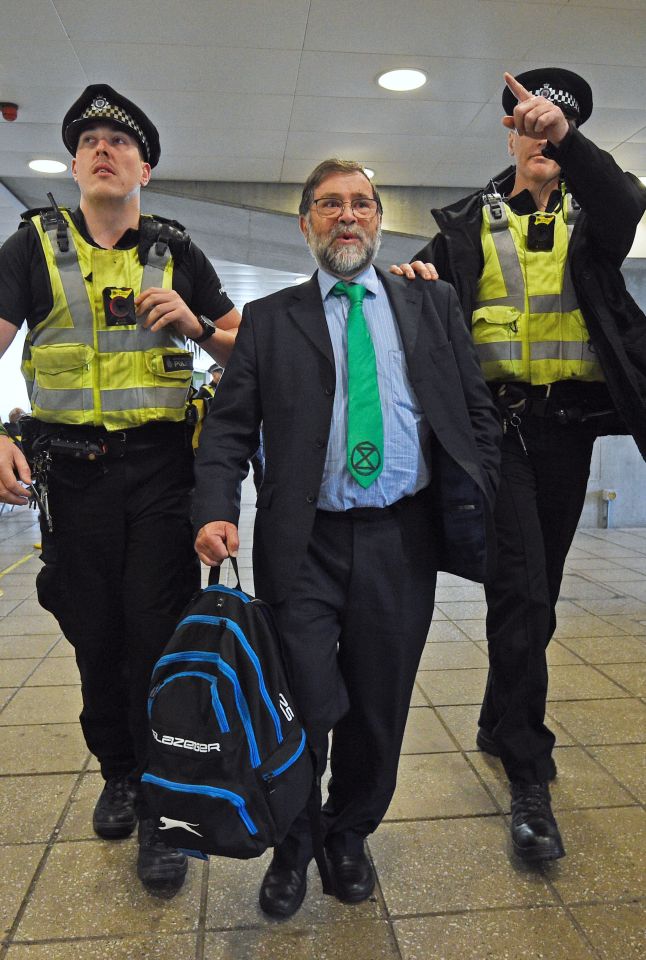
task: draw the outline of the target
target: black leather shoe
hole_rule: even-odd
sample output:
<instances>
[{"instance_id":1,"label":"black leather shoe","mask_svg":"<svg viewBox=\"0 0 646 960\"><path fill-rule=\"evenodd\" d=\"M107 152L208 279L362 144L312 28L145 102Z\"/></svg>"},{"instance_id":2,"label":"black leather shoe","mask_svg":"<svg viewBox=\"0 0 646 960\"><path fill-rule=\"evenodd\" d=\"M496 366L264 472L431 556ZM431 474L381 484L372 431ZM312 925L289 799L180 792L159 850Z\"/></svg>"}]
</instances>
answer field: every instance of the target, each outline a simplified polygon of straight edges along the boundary
<instances>
[{"instance_id":1,"label":"black leather shoe","mask_svg":"<svg viewBox=\"0 0 646 960\"><path fill-rule=\"evenodd\" d=\"M551 799L547 783L535 784L526 784L512 781L511 786L512 797L511 804L511 834L514 852L524 861L533 862L556 860L566 855L559 830L551 808Z\"/></svg>"},{"instance_id":2,"label":"black leather shoe","mask_svg":"<svg viewBox=\"0 0 646 960\"><path fill-rule=\"evenodd\" d=\"M132 833L137 823L137 816L135 811L136 785L125 775L124 777L111 778L107 780L95 806L93 814L93 828L98 835L106 839L118 839L127 837Z\"/></svg>"},{"instance_id":3,"label":"black leather shoe","mask_svg":"<svg viewBox=\"0 0 646 960\"><path fill-rule=\"evenodd\" d=\"M341 850L329 849L327 853L335 894L338 899L347 903L358 903L368 899L375 889L375 876L373 868L364 850L351 853Z\"/></svg>"},{"instance_id":4,"label":"black leather shoe","mask_svg":"<svg viewBox=\"0 0 646 960\"><path fill-rule=\"evenodd\" d=\"M476 738L476 744L481 751L495 757L500 757L500 749L489 731L483 727L478 727ZM549 757L549 767L547 773L547 779L552 782L557 776L557 770L555 762L552 756Z\"/></svg>"},{"instance_id":5,"label":"black leather shoe","mask_svg":"<svg viewBox=\"0 0 646 960\"><path fill-rule=\"evenodd\" d=\"M187 857L177 849L167 846L160 837L154 819L144 819L140 821L138 834L139 848L137 863L137 874L144 886L153 894L164 897L171 897L180 889L184 882L188 866Z\"/></svg>"},{"instance_id":6,"label":"black leather shoe","mask_svg":"<svg viewBox=\"0 0 646 960\"><path fill-rule=\"evenodd\" d=\"M287 865L274 855L261 884L259 895L259 903L262 910L270 916L283 919L290 917L299 909L305 897L307 886L307 865L296 867Z\"/></svg>"}]
</instances>

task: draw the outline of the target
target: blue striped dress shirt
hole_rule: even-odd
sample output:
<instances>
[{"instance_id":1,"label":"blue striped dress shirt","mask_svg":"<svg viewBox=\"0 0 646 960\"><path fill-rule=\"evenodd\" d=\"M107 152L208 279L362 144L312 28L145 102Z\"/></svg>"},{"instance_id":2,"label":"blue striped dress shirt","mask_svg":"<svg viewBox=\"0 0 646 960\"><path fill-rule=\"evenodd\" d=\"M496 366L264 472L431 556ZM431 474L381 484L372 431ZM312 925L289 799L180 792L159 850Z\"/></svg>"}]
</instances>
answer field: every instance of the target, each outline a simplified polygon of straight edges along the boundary
<instances>
[{"instance_id":1,"label":"blue striped dress shirt","mask_svg":"<svg viewBox=\"0 0 646 960\"><path fill-rule=\"evenodd\" d=\"M386 291L372 265L352 280L368 289L363 302L364 313L375 351L384 430L384 465L381 475L365 490L353 479L346 466L348 389L347 380L347 318L349 303L346 297L338 297L330 292L339 279L319 268L318 279L335 360L336 382L331 428L322 483L317 503L319 510L342 511L356 507L384 507L427 486L430 479L430 429L408 377L406 361L399 332Z\"/></svg>"}]
</instances>

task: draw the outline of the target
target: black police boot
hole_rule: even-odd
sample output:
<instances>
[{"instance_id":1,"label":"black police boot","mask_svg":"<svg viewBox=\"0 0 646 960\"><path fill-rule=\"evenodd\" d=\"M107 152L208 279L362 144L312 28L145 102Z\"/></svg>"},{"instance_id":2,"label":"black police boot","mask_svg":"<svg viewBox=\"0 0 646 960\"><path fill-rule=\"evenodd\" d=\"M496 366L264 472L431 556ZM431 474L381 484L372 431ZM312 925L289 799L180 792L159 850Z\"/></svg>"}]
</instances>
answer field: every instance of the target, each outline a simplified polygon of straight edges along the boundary
<instances>
[{"instance_id":1,"label":"black police boot","mask_svg":"<svg viewBox=\"0 0 646 960\"><path fill-rule=\"evenodd\" d=\"M100 837L107 839L118 839L128 837L133 831L137 823L137 815L135 811L135 800L138 792L135 785L127 776L108 778L97 801L93 814L93 828Z\"/></svg>"},{"instance_id":2,"label":"black police boot","mask_svg":"<svg viewBox=\"0 0 646 960\"><path fill-rule=\"evenodd\" d=\"M559 830L551 808L551 799L547 783L526 784L519 782L511 782L511 834L514 851L518 857L528 862L534 862L554 860L566 856Z\"/></svg>"},{"instance_id":3,"label":"black police boot","mask_svg":"<svg viewBox=\"0 0 646 960\"><path fill-rule=\"evenodd\" d=\"M163 842L157 830L155 821L151 818L140 819L138 835L139 849L137 863L137 874L144 886L153 894L163 897L171 897L180 889L184 882L188 865L187 856L178 850L168 846Z\"/></svg>"},{"instance_id":4,"label":"black police boot","mask_svg":"<svg viewBox=\"0 0 646 960\"><path fill-rule=\"evenodd\" d=\"M274 855L261 884L259 895L259 904L264 913L277 919L286 919L295 914L303 902L307 889L307 877L308 863L291 863L281 856L280 852L275 851Z\"/></svg>"}]
</instances>

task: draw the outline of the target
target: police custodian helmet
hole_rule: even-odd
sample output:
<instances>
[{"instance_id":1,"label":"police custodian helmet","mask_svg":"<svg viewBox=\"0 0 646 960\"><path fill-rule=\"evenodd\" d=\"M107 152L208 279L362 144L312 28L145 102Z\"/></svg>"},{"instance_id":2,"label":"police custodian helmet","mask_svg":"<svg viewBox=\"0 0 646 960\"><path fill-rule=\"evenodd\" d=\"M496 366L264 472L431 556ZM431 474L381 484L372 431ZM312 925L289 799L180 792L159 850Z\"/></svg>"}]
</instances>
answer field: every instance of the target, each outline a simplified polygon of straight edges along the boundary
<instances>
[{"instance_id":1,"label":"police custodian helmet","mask_svg":"<svg viewBox=\"0 0 646 960\"><path fill-rule=\"evenodd\" d=\"M592 111L592 92L588 83L576 73L565 69L554 67L547 67L528 71L516 75L516 80L535 96L542 96L561 107L565 114L573 118L578 126L585 122L590 116ZM506 114L511 116L518 101L510 89L505 87L502 97L502 104Z\"/></svg>"},{"instance_id":2,"label":"police custodian helmet","mask_svg":"<svg viewBox=\"0 0 646 960\"><path fill-rule=\"evenodd\" d=\"M144 158L152 168L156 166L160 157L160 147L158 130L142 110L107 84L95 84L87 87L67 112L63 120L62 131L63 142L71 154L75 155L80 135L83 130L94 123L102 120L109 121L135 137L141 146Z\"/></svg>"}]
</instances>

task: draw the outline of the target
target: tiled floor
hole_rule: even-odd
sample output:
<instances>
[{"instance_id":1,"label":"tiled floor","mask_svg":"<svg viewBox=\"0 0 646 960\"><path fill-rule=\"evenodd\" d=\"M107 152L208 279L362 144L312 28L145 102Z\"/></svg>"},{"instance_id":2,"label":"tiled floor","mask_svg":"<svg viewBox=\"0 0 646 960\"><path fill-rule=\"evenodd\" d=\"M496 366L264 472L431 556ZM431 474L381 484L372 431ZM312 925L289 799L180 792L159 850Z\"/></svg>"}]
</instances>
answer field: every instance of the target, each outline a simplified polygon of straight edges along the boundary
<instances>
[{"instance_id":1,"label":"tiled floor","mask_svg":"<svg viewBox=\"0 0 646 960\"><path fill-rule=\"evenodd\" d=\"M0 956L15 960L172 960L564 960L643 960L646 953L646 530L580 531L569 559L556 637L551 646L550 722L557 733L558 776L552 795L568 853L564 860L543 868L529 868L511 860L507 829L508 791L498 762L474 750L476 722L486 669L482 588L442 574L437 595L437 611L420 669L407 731L398 788L384 824L369 843L379 882L374 898L352 908L322 896L314 868L310 873L310 889L302 910L288 923L269 922L259 911L255 895L267 860L241 862L212 859L206 867L192 861L185 889L169 902L145 894L134 875L134 840L108 843L93 836L90 815L101 781L78 728L79 692L74 660L53 619L38 607L34 591L38 534L33 512L19 509L0 515L0 904L4 935ZM244 586L250 588L250 506L244 514L242 562Z\"/></svg>"}]
</instances>

